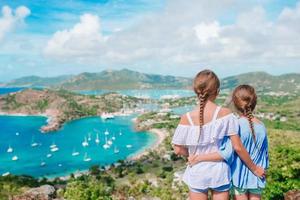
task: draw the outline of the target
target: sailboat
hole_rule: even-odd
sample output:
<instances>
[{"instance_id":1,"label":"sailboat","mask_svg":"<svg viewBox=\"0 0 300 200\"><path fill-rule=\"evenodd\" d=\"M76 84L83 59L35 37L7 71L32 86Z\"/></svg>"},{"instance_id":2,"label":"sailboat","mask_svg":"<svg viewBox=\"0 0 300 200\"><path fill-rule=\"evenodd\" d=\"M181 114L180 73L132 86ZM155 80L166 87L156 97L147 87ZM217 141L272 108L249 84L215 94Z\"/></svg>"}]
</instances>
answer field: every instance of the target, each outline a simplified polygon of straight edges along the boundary
<instances>
[{"instance_id":1,"label":"sailboat","mask_svg":"<svg viewBox=\"0 0 300 200\"><path fill-rule=\"evenodd\" d=\"M109 133L107 129L106 130L104 133L105 135L109 135Z\"/></svg>"},{"instance_id":2,"label":"sailboat","mask_svg":"<svg viewBox=\"0 0 300 200\"><path fill-rule=\"evenodd\" d=\"M37 147L39 144L38 143L34 141L34 137L33 135L32 140L31 147Z\"/></svg>"},{"instance_id":3,"label":"sailboat","mask_svg":"<svg viewBox=\"0 0 300 200\"><path fill-rule=\"evenodd\" d=\"M97 133L95 141L98 145L100 142L100 141L98 133Z\"/></svg>"},{"instance_id":4,"label":"sailboat","mask_svg":"<svg viewBox=\"0 0 300 200\"><path fill-rule=\"evenodd\" d=\"M115 134L116 133L113 133L112 140L115 140L116 139Z\"/></svg>"},{"instance_id":5,"label":"sailboat","mask_svg":"<svg viewBox=\"0 0 300 200\"><path fill-rule=\"evenodd\" d=\"M110 138L107 142L108 145L112 145L113 143L111 139Z\"/></svg>"},{"instance_id":6,"label":"sailboat","mask_svg":"<svg viewBox=\"0 0 300 200\"><path fill-rule=\"evenodd\" d=\"M131 148L132 146L133 145L130 144L126 145L126 148Z\"/></svg>"},{"instance_id":7,"label":"sailboat","mask_svg":"<svg viewBox=\"0 0 300 200\"><path fill-rule=\"evenodd\" d=\"M91 141L91 133L88 133L88 141Z\"/></svg>"},{"instance_id":8,"label":"sailboat","mask_svg":"<svg viewBox=\"0 0 300 200\"><path fill-rule=\"evenodd\" d=\"M90 159L92 158L88 157L87 153L85 153L84 160L86 162L88 162L92 160Z\"/></svg>"},{"instance_id":9,"label":"sailboat","mask_svg":"<svg viewBox=\"0 0 300 200\"><path fill-rule=\"evenodd\" d=\"M12 157L12 159L13 161L17 161L18 159L18 155L17 157L16 155Z\"/></svg>"},{"instance_id":10,"label":"sailboat","mask_svg":"<svg viewBox=\"0 0 300 200\"><path fill-rule=\"evenodd\" d=\"M115 154L119 153L119 150L115 144L114 148L114 152Z\"/></svg>"},{"instance_id":11,"label":"sailboat","mask_svg":"<svg viewBox=\"0 0 300 200\"><path fill-rule=\"evenodd\" d=\"M46 162L42 161L40 165L42 167L46 166Z\"/></svg>"},{"instance_id":12,"label":"sailboat","mask_svg":"<svg viewBox=\"0 0 300 200\"><path fill-rule=\"evenodd\" d=\"M55 152L59 150L59 148L57 147L52 148L50 150L51 152Z\"/></svg>"},{"instance_id":13,"label":"sailboat","mask_svg":"<svg viewBox=\"0 0 300 200\"><path fill-rule=\"evenodd\" d=\"M10 175L10 172L6 172L2 174L3 177L6 176Z\"/></svg>"},{"instance_id":14,"label":"sailboat","mask_svg":"<svg viewBox=\"0 0 300 200\"><path fill-rule=\"evenodd\" d=\"M52 146L51 144L50 146L51 150L52 148L56 148L57 146L53 140Z\"/></svg>"},{"instance_id":15,"label":"sailboat","mask_svg":"<svg viewBox=\"0 0 300 200\"><path fill-rule=\"evenodd\" d=\"M72 155L73 156L78 156L80 153L76 151L75 150L74 148Z\"/></svg>"},{"instance_id":16,"label":"sailboat","mask_svg":"<svg viewBox=\"0 0 300 200\"><path fill-rule=\"evenodd\" d=\"M110 147L107 142L107 137L105 137L105 144L103 146L104 149L108 149Z\"/></svg>"},{"instance_id":17,"label":"sailboat","mask_svg":"<svg viewBox=\"0 0 300 200\"><path fill-rule=\"evenodd\" d=\"M87 139L86 136L83 142L82 141L82 146L85 147L89 145L88 141L87 143Z\"/></svg>"},{"instance_id":18,"label":"sailboat","mask_svg":"<svg viewBox=\"0 0 300 200\"><path fill-rule=\"evenodd\" d=\"M119 133L120 137L122 134L121 130Z\"/></svg>"},{"instance_id":19,"label":"sailboat","mask_svg":"<svg viewBox=\"0 0 300 200\"><path fill-rule=\"evenodd\" d=\"M8 150L7 148L7 153L12 153L13 152L13 148L9 145Z\"/></svg>"},{"instance_id":20,"label":"sailboat","mask_svg":"<svg viewBox=\"0 0 300 200\"><path fill-rule=\"evenodd\" d=\"M19 136L19 132L16 132L16 136Z\"/></svg>"},{"instance_id":21,"label":"sailboat","mask_svg":"<svg viewBox=\"0 0 300 200\"><path fill-rule=\"evenodd\" d=\"M52 154L50 153L45 156L48 158L52 157Z\"/></svg>"}]
</instances>

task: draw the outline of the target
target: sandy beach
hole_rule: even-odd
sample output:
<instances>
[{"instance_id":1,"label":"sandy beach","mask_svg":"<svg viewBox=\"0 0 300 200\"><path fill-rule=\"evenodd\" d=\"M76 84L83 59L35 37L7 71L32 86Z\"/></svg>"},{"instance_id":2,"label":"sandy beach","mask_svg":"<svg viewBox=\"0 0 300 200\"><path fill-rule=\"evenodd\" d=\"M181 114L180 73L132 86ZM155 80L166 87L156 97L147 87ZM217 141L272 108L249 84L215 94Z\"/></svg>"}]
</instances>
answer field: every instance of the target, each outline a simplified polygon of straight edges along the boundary
<instances>
[{"instance_id":1,"label":"sandy beach","mask_svg":"<svg viewBox=\"0 0 300 200\"><path fill-rule=\"evenodd\" d=\"M143 156L148 154L149 152L149 151L153 150L157 150L159 146L164 140L167 136L168 135L168 131L165 129L150 129L149 132L153 134L156 134L158 138L156 142L148 148L139 153L132 156L127 159L130 160L137 160L141 158Z\"/></svg>"}]
</instances>

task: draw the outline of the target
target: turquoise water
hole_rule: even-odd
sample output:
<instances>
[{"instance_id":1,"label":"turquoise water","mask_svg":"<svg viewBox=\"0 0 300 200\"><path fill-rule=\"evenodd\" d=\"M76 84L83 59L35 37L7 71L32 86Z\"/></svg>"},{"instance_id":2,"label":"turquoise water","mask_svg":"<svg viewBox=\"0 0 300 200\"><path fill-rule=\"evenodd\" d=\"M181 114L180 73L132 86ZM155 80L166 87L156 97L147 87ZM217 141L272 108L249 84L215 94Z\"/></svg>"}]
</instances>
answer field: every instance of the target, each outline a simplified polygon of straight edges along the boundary
<instances>
[{"instance_id":1,"label":"turquoise water","mask_svg":"<svg viewBox=\"0 0 300 200\"><path fill-rule=\"evenodd\" d=\"M156 135L144 132L135 132L131 121L132 117L117 117L112 120L103 121L98 117L90 117L72 121L67 123L58 131L44 134L39 131L40 127L45 124L47 119L43 117L33 116L20 117L18 116L0 116L0 175L7 172L14 174L24 174L31 175L35 177L47 176L49 177L67 175L78 170L85 170L94 165L100 165L102 166L113 163L121 159L125 159L134 154L148 147L156 141ZM114 136L116 138L110 148L105 150L102 145L105 143L105 136L104 131L109 130L108 140ZM84 136L88 138L90 132L91 139L88 147L83 147ZM60 150L56 152L51 152L50 147L54 142ZM98 146L95 141L96 137L96 132L99 132L100 142ZM90 162L83 161L85 153L91 158ZM7 150L10 145L15 150L11 153L7 153ZM13 162L12 157L18 155L19 160ZM80 153L78 156L71 156L76 150ZM32 147L31 144L34 142L40 144L36 147ZM115 147L120 150L118 154L114 152ZM51 153L52 157L48 158L47 154ZM41 162L45 162L45 166L41 166ZM126 145L133 145L130 149Z\"/></svg>"},{"instance_id":2,"label":"turquoise water","mask_svg":"<svg viewBox=\"0 0 300 200\"><path fill-rule=\"evenodd\" d=\"M16 87L4 88L0 87L0 95L9 94L7 93L15 92L25 89L24 87Z\"/></svg>"},{"instance_id":3,"label":"turquoise water","mask_svg":"<svg viewBox=\"0 0 300 200\"><path fill-rule=\"evenodd\" d=\"M174 89L144 89L142 90L114 90L116 91L110 90L102 90L82 91L74 91L82 94L93 95L99 95L110 92L115 92L126 95L141 98L160 99L172 97L185 97L194 96L194 92L192 90Z\"/></svg>"}]
</instances>

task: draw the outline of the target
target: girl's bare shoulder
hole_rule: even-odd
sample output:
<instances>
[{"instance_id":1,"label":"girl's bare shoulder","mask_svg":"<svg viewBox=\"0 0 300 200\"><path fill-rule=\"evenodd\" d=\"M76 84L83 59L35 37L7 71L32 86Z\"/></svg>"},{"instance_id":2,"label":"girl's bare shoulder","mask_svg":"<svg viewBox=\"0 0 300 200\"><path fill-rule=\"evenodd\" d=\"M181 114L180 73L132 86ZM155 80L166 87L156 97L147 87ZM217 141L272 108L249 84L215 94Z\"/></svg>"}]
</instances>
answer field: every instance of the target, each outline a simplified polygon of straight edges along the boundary
<instances>
[{"instance_id":1,"label":"girl's bare shoulder","mask_svg":"<svg viewBox=\"0 0 300 200\"><path fill-rule=\"evenodd\" d=\"M181 115L181 116L179 124L182 125L189 125L189 121L187 117L187 114L185 114Z\"/></svg>"},{"instance_id":2,"label":"girl's bare shoulder","mask_svg":"<svg viewBox=\"0 0 300 200\"><path fill-rule=\"evenodd\" d=\"M232 112L229 108L223 107L222 107L219 112L218 114L218 118L223 117L232 113Z\"/></svg>"}]
</instances>

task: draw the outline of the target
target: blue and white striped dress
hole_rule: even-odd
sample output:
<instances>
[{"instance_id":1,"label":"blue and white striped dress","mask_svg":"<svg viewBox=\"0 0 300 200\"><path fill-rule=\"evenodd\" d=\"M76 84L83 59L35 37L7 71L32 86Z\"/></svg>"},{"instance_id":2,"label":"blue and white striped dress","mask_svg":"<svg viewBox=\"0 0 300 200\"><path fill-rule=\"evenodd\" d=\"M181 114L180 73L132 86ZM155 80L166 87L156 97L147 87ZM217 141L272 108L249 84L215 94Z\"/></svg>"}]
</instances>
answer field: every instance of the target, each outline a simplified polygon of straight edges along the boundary
<instances>
[{"instance_id":1,"label":"blue and white striped dress","mask_svg":"<svg viewBox=\"0 0 300 200\"><path fill-rule=\"evenodd\" d=\"M173 144L185 146L188 150L190 154L194 153L198 155L199 154L206 154L211 153L218 152L222 144L224 137L237 134L238 132L238 122L237 118L232 113L220 118L216 118L221 107L217 107L213 117L212 121L204 125L203 126L200 137L198 143L199 129L199 125L194 125L189 113L187 113L187 117L189 121L190 125L183 125L179 124L175 131L172 141ZM201 162L194 165L193 167L187 166L183 176L183 180L189 187L199 189L217 188L218 187L230 184L231 178L230 168L226 161L220 161L218 162Z\"/></svg>"}]
</instances>

